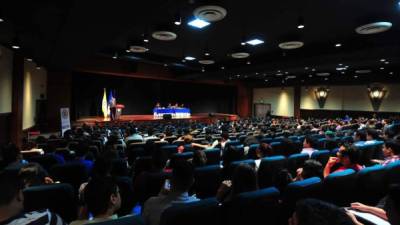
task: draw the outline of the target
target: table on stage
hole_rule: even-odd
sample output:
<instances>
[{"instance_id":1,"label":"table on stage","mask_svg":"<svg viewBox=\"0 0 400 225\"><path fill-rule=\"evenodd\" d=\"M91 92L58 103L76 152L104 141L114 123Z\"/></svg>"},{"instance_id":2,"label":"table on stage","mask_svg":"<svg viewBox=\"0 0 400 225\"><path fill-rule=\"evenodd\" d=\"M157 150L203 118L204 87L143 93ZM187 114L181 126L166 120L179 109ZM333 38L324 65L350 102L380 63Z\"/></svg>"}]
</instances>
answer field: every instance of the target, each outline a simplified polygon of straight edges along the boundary
<instances>
[{"instance_id":1,"label":"table on stage","mask_svg":"<svg viewBox=\"0 0 400 225\"><path fill-rule=\"evenodd\" d=\"M188 118L191 116L190 109L188 108L154 108L153 111L154 118L163 118L163 115L169 114L173 117L171 118Z\"/></svg>"}]
</instances>

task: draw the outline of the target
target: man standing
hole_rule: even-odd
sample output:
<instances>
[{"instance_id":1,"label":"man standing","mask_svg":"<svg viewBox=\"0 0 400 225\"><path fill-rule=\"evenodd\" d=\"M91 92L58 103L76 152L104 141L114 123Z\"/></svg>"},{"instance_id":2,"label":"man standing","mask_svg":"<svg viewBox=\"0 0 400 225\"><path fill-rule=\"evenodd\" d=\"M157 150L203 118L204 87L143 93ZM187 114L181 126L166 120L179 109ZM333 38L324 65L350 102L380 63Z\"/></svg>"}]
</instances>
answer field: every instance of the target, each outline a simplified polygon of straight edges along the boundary
<instances>
[{"instance_id":1,"label":"man standing","mask_svg":"<svg viewBox=\"0 0 400 225\"><path fill-rule=\"evenodd\" d=\"M116 119L116 110L117 112L116 104L116 100L114 96L111 96L110 105L110 115L111 121L115 121Z\"/></svg>"}]
</instances>

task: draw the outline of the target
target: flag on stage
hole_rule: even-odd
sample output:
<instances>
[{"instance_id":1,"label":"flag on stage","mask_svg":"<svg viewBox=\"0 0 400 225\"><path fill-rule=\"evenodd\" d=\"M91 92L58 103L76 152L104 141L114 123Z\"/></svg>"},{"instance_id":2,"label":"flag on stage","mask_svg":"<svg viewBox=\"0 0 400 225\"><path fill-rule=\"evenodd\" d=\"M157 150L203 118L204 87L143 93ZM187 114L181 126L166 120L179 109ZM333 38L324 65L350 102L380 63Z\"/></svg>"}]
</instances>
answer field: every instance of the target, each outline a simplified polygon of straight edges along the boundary
<instances>
[{"instance_id":1,"label":"flag on stage","mask_svg":"<svg viewBox=\"0 0 400 225\"><path fill-rule=\"evenodd\" d=\"M109 111L107 99L106 88L104 88L104 91L102 101L102 110L104 118L107 118L109 114Z\"/></svg>"}]
</instances>

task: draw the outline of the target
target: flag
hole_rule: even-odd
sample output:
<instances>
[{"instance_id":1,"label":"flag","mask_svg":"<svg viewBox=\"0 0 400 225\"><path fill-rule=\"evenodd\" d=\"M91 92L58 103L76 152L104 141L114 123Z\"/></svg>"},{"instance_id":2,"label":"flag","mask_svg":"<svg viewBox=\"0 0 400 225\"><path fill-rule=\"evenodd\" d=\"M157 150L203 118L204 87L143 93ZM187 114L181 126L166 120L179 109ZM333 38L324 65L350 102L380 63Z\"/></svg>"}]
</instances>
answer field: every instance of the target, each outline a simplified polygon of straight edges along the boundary
<instances>
[{"instance_id":1,"label":"flag","mask_svg":"<svg viewBox=\"0 0 400 225\"><path fill-rule=\"evenodd\" d=\"M107 98L106 89L105 87L104 90L102 101L102 110L104 118L107 118L109 113Z\"/></svg>"}]
</instances>

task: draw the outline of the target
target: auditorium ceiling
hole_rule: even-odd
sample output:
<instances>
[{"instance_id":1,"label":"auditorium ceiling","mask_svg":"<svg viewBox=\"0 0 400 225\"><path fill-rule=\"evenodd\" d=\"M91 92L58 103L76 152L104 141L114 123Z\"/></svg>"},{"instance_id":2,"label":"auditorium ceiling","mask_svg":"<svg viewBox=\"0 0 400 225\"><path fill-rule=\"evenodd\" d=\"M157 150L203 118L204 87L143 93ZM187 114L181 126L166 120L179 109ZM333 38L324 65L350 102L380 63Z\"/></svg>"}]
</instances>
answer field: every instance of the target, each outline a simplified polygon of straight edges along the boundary
<instances>
[{"instance_id":1,"label":"auditorium ceiling","mask_svg":"<svg viewBox=\"0 0 400 225\"><path fill-rule=\"evenodd\" d=\"M190 0L186 1L158 0L134 1L59 1L39 0L35 1L3 0L0 6L0 18L5 18L0 24L0 43L10 47L17 41L21 47L19 51L39 64L50 68L61 69L72 69L77 65L94 57L100 57L137 63L145 63L163 67L182 79L199 80L199 79L240 80L259 85L288 85L295 84L365 82L400 80L400 1L388 0L339 0L335 1L311 0L295 1L291 0L255 1L210 1ZM188 25L196 14L211 24L201 29ZM254 46L246 42L255 39L260 40L264 43ZM359 27L369 23L370 27ZM200 6L220 6L206 8Z\"/></svg>"}]
</instances>

